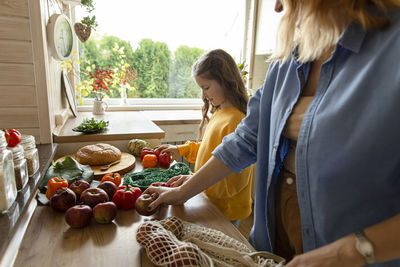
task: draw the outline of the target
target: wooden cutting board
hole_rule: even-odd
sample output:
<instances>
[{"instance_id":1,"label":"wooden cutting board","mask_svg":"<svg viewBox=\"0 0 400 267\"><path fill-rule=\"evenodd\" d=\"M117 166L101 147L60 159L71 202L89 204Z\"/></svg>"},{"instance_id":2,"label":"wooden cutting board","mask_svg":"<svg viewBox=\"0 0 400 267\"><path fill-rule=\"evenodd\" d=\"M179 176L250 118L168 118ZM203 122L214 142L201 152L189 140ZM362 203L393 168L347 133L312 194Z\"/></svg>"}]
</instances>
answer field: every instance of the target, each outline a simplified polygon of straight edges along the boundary
<instances>
[{"instance_id":1,"label":"wooden cutting board","mask_svg":"<svg viewBox=\"0 0 400 267\"><path fill-rule=\"evenodd\" d=\"M104 174L112 172L117 172L122 175L130 171L135 167L136 159L133 155L125 152L120 152L122 153L121 158L119 163L110 167L108 170L104 171L99 170L105 165L94 166L90 166L93 171L96 179L101 178ZM76 159L74 154L72 155L67 155L56 160L56 162L60 162L65 160L66 157L71 157L75 159Z\"/></svg>"}]
</instances>

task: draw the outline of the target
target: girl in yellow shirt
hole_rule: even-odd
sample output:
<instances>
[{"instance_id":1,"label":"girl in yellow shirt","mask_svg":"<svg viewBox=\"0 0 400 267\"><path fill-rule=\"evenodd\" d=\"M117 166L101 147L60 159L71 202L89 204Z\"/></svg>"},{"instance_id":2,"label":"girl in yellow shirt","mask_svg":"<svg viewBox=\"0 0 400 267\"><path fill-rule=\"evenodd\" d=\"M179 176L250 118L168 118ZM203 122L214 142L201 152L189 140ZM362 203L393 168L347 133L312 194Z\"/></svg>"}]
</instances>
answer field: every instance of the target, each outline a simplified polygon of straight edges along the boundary
<instances>
[{"instance_id":1,"label":"girl in yellow shirt","mask_svg":"<svg viewBox=\"0 0 400 267\"><path fill-rule=\"evenodd\" d=\"M199 128L199 140L196 142L188 141L183 145L174 146L176 145L165 144L160 147L166 148L161 152L170 152L174 160L178 156L183 156L190 162L195 164L195 172L199 169L211 158L212 152L222 141L225 136L235 131L237 126L245 116L247 107L248 97L246 89L238 68L233 58L223 50L219 49L205 53L193 64L192 75L202 91L202 97L204 104L202 110L203 118ZM204 191L209 198L235 226L239 225L240 220L249 216L251 212L252 200L251 195L252 165L239 173L235 173L227 177ZM170 179L167 184L174 186L179 186L192 176L177 176ZM208 123L206 127L202 141L200 140L205 122ZM211 112L211 119L207 116Z\"/></svg>"}]
</instances>

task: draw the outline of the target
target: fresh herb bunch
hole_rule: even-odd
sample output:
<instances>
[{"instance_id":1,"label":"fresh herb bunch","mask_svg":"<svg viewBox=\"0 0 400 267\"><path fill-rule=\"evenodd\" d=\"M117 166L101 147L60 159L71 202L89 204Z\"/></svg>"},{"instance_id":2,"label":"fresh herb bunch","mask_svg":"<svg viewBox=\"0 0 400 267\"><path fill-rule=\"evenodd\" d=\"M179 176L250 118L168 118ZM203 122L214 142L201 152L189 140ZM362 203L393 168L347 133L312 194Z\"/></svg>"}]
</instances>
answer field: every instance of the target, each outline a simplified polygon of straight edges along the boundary
<instances>
[{"instance_id":1,"label":"fresh herb bunch","mask_svg":"<svg viewBox=\"0 0 400 267\"><path fill-rule=\"evenodd\" d=\"M89 133L102 132L106 130L108 126L109 122L107 121L101 120L97 120L94 118L90 118L92 119L85 118L82 123L78 126L72 129L74 131L82 132L85 133Z\"/></svg>"}]
</instances>

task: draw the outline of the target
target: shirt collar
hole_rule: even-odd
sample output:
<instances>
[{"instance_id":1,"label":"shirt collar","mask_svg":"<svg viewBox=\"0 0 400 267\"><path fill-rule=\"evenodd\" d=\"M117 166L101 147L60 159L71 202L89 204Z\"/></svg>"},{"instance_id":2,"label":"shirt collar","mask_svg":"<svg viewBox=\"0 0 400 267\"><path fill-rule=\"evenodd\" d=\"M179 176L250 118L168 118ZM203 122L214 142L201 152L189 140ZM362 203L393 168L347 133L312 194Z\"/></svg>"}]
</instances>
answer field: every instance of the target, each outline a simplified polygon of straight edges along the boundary
<instances>
[{"instance_id":1,"label":"shirt collar","mask_svg":"<svg viewBox=\"0 0 400 267\"><path fill-rule=\"evenodd\" d=\"M348 26L342 34L339 39L338 44L344 48L349 50L357 54L360 50L363 42L366 35L366 32L365 32L360 24L353 22ZM298 44L297 44L292 51L292 59L293 59L296 66L299 67L303 65L301 62L297 61L298 49Z\"/></svg>"},{"instance_id":2,"label":"shirt collar","mask_svg":"<svg viewBox=\"0 0 400 267\"><path fill-rule=\"evenodd\" d=\"M366 35L366 32L365 32L360 24L353 22L344 31L339 39L338 43L343 47L357 54L360 50L363 42Z\"/></svg>"}]
</instances>

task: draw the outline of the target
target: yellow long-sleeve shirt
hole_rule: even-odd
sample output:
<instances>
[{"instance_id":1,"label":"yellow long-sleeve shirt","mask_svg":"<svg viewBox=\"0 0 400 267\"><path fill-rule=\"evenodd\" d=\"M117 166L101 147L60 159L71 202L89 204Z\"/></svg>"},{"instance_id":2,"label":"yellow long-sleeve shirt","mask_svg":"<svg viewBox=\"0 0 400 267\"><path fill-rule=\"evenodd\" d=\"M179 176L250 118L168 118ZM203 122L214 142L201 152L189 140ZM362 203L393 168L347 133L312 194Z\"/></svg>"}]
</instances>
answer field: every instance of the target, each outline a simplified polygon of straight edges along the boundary
<instances>
[{"instance_id":1,"label":"yellow long-sleeve shirt","mask_svg":"<svg viewBox=\"0 0 400 267\"><path fill-rule=\"evenodd\" d=\"M204 191L210 200L218 207L229 220L237 220L246 218L250 215L252 202L251 193L251 186L253 166L251 166L238 173L234 173ZM195 164L195 172L202 167L212 156L212 152L222 141L223 137L235 131L236 127L245 116L244 114L234 107L222 109L217 109L212 116L205 130L202 142L198 143L189 141L184 144L178 146L179 153L183 156L190 162Z\"/></svg>"}]
</instances>

